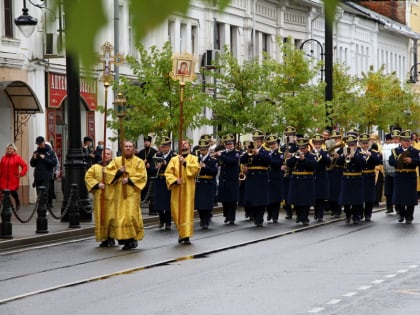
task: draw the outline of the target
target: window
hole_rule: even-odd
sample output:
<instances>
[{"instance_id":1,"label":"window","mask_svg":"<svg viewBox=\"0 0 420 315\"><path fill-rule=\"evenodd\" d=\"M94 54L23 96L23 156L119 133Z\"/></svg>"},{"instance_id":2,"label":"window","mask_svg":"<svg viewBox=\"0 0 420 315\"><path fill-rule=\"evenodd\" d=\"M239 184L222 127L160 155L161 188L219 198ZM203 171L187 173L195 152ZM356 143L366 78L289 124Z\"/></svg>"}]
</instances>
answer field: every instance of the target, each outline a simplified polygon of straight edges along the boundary
<instances>
[{"instance_id":1,"label":"window","mask_svg":"<svg viewBox=\"0 0 420 315\"><path fill-rule=\"evenodd\" d=\"M13 30L14 26L13 19L12 0L4 0L4 36L8 38L13 38Z\"/></svg>"}]
</instances>

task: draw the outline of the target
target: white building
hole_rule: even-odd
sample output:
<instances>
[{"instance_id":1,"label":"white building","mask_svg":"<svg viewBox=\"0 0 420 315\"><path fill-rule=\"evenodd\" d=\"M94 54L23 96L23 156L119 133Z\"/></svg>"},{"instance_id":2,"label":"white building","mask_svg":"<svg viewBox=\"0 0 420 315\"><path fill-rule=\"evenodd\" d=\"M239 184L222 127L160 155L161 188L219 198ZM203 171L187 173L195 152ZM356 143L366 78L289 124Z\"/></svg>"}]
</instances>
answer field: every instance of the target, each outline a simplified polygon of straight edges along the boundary
<instances>
[{"instance_id":1,"label":"white building","mask_svg":"<svg viewBox=\"0 0 420 315\"><path fill-rule=\"evenodd\" d=\"M14 19L21 14L22 1L2 0L0 4L0 32L0 150L10 142L16 143L22 156L28 162L35 147L34 140L40 134L54 144L62 165L66 155L68 126L66 111L66 78L65 61L61 47L63 30L62 16L49 10L36 8L32 3L48 4L47 0L27 2L29 14L39 19L34 33L26 39L14 25ZM165 41L170 41L175 53L189 52L196 55L204 62L203 55L208 51L221 50L227 44L234 55L241 61L257 56L261 57L263 51L280 60L280 55L275 39L291 37L297 46L318 58L324 53L325 33L322 0L233 0L228 8L222 13L195 0L186 16L172 15L143 40L146 47L153 45L161 46ZM352 3L341 3L337 11L333 31L333 61L346 64L354 76L367 71L370 65L377 69L384 64L387 72L395 71L402 82L407 80L409 70L413 62L412 50L413 43L420 35L413 32L407 27L369 10ZM126 0L102 0L109 15L109 26L98 36L96 46L99 53L102 44L109 40L122 55L136 55L133 32L129 22L130 16ZM103 116L95 110L97 104L104 104L104 89L100 71L96 71L97 79L89 80L81 70L81 91L83 102L81 109L81 134L91 136L97 141L103 139ZM34 200L34 194L29 188L32 181L32 172L22 182L23 201ZM213 133L212 127L189 131L189 136L196 141L201 133ZM117 73L122 76L131 74L127 65L122 65ZM118 23L114 24L114 8L118 8ZM107 104L112 104L114 96L110 90Z\"/></svg>"}]
</instances>

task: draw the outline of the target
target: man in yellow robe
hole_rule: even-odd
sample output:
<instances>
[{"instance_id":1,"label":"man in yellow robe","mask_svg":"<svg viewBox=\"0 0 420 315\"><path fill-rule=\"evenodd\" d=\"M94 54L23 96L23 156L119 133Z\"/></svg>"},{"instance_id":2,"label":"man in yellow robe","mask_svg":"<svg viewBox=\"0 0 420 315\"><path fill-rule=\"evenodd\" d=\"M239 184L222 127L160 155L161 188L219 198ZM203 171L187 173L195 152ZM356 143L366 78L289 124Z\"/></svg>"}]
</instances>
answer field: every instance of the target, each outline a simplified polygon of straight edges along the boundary
<instances>
[{"instance_id":1,"label":"man in yellow robe","mask_svg":"<svg viewBox=\"0 0 420 315\"><path fill-rule=\"evenodd\" d=\"M142 239L144 235L144 228L140 205L140 196L141 190L145 187L147 180L147 174L144 162L134 154L134 144L130 141L124 141L123 154L124 155L114 158L106 168L106 183L114 188L114 197L113 206L115 213L115 218L111 227L112 232L111 236L118 240L120 244L124 244L122 250L129 250L138 247L138 240Z\"/></svg>"},{"instance_id":2,"label":"man in yellow robe","mask_svg":"<svg viewBox=\"0 0 420 315\"><path fill-rule=\"evenodd\" d=\"M85 172L85 183L88 191L92 193L94 198L94 209L95 233L96 241L101 242L100 247L112 247L115 243L114 239L109 235L113 234L110 229L114 219L113 198L114 198L113 187L105 184L105 166L111 162L112 158L112 150L108 148L104 150L104 164L94 164Z\"/></svg>"},{"instance_id":3,"label":"man in yellow robe","mask_svg":"<svg viewBox=\"0 0 420 315\"><path fill-rule=\"evenodd\" d=\"M195 179L200 169L200 167L197 156L190 154L191 147L189 141L183 141L181 154L172 158L169 162L164 174L165 174L166 182L168 189L171 190L171 212L172 218L177 228L179 236L178 242L181 244L190 244L190 237L192 237L194 228L194 210L195 188Z\"/></svg>"}]
</instances>

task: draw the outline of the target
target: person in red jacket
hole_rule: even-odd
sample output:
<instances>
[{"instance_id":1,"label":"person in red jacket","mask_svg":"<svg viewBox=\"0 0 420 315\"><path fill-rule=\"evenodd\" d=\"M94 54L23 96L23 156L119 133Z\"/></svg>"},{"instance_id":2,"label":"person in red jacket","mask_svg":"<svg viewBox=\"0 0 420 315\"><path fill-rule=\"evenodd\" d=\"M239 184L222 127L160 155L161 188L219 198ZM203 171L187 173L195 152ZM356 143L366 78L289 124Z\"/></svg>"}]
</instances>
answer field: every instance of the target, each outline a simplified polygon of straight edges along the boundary
<instances>
[{"instance_id":1,"label":"person in red jacket","mask_svg":"<svg viewBox=\"0 0 420 315\"><path fill-rule=\"evenodd\" d=\"M17 190L19 188L20 178L26 175L28 168L27 164L17 152L16 146L13 144L7 144L5 155L1 158L0 165L0 190L2 191L6 189L10 191L11 196L15 199L15 209L19 210L20 206L20 202Z\"/></svg>"}]
</instances>

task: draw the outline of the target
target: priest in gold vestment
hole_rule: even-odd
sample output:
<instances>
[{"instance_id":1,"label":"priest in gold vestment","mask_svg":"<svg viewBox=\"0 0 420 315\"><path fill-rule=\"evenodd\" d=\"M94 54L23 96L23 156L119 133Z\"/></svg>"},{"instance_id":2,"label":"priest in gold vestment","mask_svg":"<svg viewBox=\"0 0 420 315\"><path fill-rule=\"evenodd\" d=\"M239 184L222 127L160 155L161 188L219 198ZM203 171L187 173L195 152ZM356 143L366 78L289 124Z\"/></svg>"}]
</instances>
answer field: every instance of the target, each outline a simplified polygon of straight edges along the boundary
<instances>
[{"instance_id":1,"label":"priest in gold vestment","mask_svg":"<svg viewBox=\"0 0 420 315\"><path fill-rule=\"evenodd\" d=\"M106 184L109 184L114 190L114 199L113 204L115 215L111 229L113 233L111 236L118 240L120 244L124 244L123 250L129 250L138 247L138 240L142 239L144 235L144 228L140 205L140 196L141 190L145 187L147 180L147 174L144 162L134 154L134 144L130 141L124 141L123 156L116 157L106 168Z\"/></svg>"},{"instance_id":2,"label":"priest in gold vestment","mask_svg":"<svg viewBox=\"0 0 420 315\"><path fill-rule=\"evenodd\" d=\"M182 153L172 158L169 162L164 174L165 174L166 182L168 189L171 190L171 212L172 218L177 228L179 236L178 242L181 244L190 244L190 238L193 234L194 226L194 211L195 189L195 179L200 170L200 166L198 161L198 157L191 154L190 151L191 147L188 141L182 141Z\"/></svg>"},{"instance_id":3,"label":"priest in gold vestment","mask_svg":"<svg viewBox=\"0 0 420 315\"><path fill-rule=\"evenodd\" d=\"M108 148L104 150L104 164L94 164L85 172L85 183L88 191L92 193L94 198L94 209L95 233L96 241L101 242L100 247L110 247L114 245L114 240L110 235L114 233L111 230L112 221L114 220L114 213L113 202L114 198L113 187L105 184L105 167L112 159L112 150Z\"/></svg>"}]
</instances>

